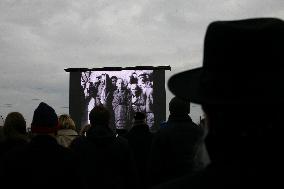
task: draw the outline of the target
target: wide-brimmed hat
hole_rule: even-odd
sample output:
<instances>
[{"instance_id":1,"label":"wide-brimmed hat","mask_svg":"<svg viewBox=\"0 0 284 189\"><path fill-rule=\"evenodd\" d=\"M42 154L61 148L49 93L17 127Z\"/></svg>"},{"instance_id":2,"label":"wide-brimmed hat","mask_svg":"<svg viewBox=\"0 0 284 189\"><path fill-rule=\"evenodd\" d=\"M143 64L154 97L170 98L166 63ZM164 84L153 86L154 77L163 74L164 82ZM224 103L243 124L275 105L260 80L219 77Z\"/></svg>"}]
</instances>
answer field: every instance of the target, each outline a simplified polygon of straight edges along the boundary
<instances>
[{"instance_id":1,"label":"wide-brimmed hat","mask_svg":"<svg viewBox=\"0 0 284 189\"><path fill-rule=\"evenodd\" d=\"M169 88L176 96L201 104L221 104L270 103L275 103L284 102L284 22L276 18L255 18L251 19L230 21L217 21L210 24L207 29L204 44L204 48L203 67L198 68L179 73L170 78L168 84Z\"/></svg>"}]
</instances>

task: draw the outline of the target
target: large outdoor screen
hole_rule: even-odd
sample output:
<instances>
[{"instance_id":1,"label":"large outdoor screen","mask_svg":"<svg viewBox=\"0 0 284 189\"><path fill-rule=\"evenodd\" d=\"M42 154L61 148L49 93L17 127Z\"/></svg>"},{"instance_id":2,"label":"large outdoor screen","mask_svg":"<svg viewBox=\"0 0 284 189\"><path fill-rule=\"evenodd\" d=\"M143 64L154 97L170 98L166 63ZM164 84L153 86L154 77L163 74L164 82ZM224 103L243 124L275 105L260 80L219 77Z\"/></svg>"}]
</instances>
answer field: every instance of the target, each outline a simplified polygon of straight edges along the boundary
<instances>
[{"instance_id":1,"label":"large outdoor screen","mask_svg":"<svg viewBox=\"0 0 284 189\"><path fill-rule=\"evenodd\" d=\"M90 70L70 73L70 97L69 101L70 109L70 114L73 118L78 126L81 127L89 123L89 112L96 106L105 106L109 111L111 116L110 123L110 127L114 130L130 130L133 124L133 117L136 112L143 112L146 116L146 122L151 132L155 132L158 128L161 122L165 120L166 95L165 92L165 77L164 70L134 70L126 69L128 70L110 71L106 70L94 71Z\"/></svg>"}]
</instances>

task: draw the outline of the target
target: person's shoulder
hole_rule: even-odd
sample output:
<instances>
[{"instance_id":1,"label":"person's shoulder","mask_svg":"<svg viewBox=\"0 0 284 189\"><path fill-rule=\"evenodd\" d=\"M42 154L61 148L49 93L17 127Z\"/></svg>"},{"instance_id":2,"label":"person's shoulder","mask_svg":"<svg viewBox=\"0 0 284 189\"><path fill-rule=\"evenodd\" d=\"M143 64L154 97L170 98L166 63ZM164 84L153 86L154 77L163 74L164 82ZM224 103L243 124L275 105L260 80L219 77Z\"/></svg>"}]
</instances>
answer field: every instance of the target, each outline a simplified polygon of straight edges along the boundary
<instances>
[{"instance_id":1,"label":"person's shoulder","mask_svg":"<svg viewBox=\"0 0 284 189\"><path fill-rule=\"evenodd\" d=\"M10 141L6 141L2 143L1 144L1 148L2 152L8 156L16 154L23 153L26 151L27 151L28 147L29 147L29 143L25 141L26 142L18 143L15 145L15 143L10 143Z\"/></svg>"},{"instance_id":2,"label":"person's shoulder","mask_svg":"<svg viewBox=\"0 0 284 189\"><path fill-rule=\"evenodd\" d=\"M175 127L175 123L170 121L166 121L160 124L160 128L158 132L156 133L166 133L171 132L171 130Z\"/></svg>"},{"instance_id":3,"label":"person's shoulder","mask_svg":"<svg viewBox=\"0 0 284 189\"><path fill-rule=\"evenodd\" d=\"M191 121L190 125L191 123L191 128L195 130L195 132L199 134L200 135L204 135L205 131L204 128L203 128L199 125L195 123L192 121Z\"/></svg>"}]
</instances>

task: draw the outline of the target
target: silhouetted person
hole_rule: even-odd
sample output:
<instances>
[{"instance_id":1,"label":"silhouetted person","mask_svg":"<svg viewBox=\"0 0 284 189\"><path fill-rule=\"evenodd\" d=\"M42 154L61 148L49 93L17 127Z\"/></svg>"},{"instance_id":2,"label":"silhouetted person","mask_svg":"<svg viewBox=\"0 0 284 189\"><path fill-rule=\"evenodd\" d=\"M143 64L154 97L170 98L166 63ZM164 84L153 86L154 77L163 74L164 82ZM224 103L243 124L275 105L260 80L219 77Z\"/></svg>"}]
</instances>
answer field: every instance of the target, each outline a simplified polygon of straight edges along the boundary
<instances>
[{"instance_id":1,"label":"silhouetted person","mask_svg":"<svg viewBox=\"0 0 284 189\"><path fill-rule=\"evenodd\" d=\"M190 102L175 97L170 101L169 106L170 114L167 122L165 127L160 129L153 139L151 154L150 167L150 176L151 184L153 185L161 183L191 173L196 170L197 165L195 159L197 151L202 141L203 131L199 126L192 121L189 115L190 111Z\"/></svg>"},{"instance_id":2,"label":"silhouetted person","mask_svg":"<svg viewBox=\"0 0 284 189\"><path fill-rule=\"evenodd\" d=\"M52 188L56 187L65 188L80 188L81 185L79 172L77 169L75 157L71 151L58 144L55 137L57 129L58 121L57 116L53 108L46 104L41 102L37 108L35 109L31 126L31 130L34 135L29 143L18 148L15 148L7 153L4 157L1 163L1 183L4 186L11 188ZM69 180L72 179L72 182Z\"/></svg>"},{"instance_id":3,"label":"silhouetted person","mask_svg":"<svg viewBox=\"0 0 284 189\"><path fill-rule=\"evenodd\" d=\"M108 110L102 106L97 106L92 109L89 116L91 125L87 133L87 137L82 137L77 139L72 142L71 147L79 158L80 174L85 178L88 188L136 188L137 186L137 175L135 171L134 163L131 155L127 140L115 135L109 126L110 114Z\"/></svg>"},{"instance_id":4,"label":"silhouetted person","mask_svg":"<svg viewBox=\"0 0 284 189\"><path fill-rule=\"evenodd\" d=\"M22 114L18 112L12 112L8 114L5 120L3 128L3 138L1 142L0 143L0 156L13 148L27 143L29 139L26 131L26 122Z\"/></svg>"},{"instance_id":5,"label":"silhouetted person","mask_svg":"<svg viewBox=\"0 0 284 189\"><path fill-rule=\"evenodd\" d=\"M164 185L159 188L217 188L254 187L283 188L282 174L278 174L283 171L283 154L282 150L283 118L284 92L283 88L284 70L283 60L284 24L283 20L272 18L256 18L251 19L232 21L220 21L211 23L208 28L205 39L203 67L181 73L174 76L169 80L169 88L176 95L182 98L190 98L193 102L201 104L205 113L209 131L206 143L212 163L208 166L206 170L197 175L185 177Z\"/></svg>"},{"instance_id":6,"label":"silhouetted person","mask_svg":"<svg viewBox=\"0 0 284 189\"><path fill-rule=\"evenodd\" d=\"M145 113L137 112L136 111L134 118L134 122L132 127L130 131L127 133L126 137L131 148L133 153L136 166L138 170L138 174L141 182L142 188L147 188L148 181L147 178L147 168L149 159L149 155L152 141L152 134L151 134L148 126L146 123L146 117Z\"/></svg>"}]
</instances>

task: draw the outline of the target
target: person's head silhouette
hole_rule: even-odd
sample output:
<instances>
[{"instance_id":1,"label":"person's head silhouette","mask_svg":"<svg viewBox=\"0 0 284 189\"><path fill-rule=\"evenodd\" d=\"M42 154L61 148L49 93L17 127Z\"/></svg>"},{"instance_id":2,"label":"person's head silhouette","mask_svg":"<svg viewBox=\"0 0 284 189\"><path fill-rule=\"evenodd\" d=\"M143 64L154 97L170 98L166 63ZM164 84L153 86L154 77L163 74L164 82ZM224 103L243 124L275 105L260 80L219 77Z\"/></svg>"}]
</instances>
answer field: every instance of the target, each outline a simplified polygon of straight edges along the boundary
<instances>
[{"instance_id":1,"label":"person's head silhouette","mask_svg":"<svg viewBox=\"0 0 284 189\"><path fill-rule=\"evenodd\" d=\"M47 104L43 102L41 102L35 110L34 112L32 121L31 126L31 132L34 134L56 134L58 129L58 119L57 115L55 111L52 107Z\"/></svg>"},{"instance_id":2,"label":"person's head silhouette","mask_svg":"<svg viewBox=\"0 0 284 189\"><path fill-rule=\"evenodd\" d=\"M190 102L188 101L186 101L177 97L173 97L170 102L169 105L169 110L171 115L175 116L179 116L188 115L190 112Z\"/></svg>"},{"instance_id":3,"label":"person's head silhouette","mask_svg":"<svg viewBox=\"0 0 284 189\"><path fill-rule=\"evenodd\" d=\"M244 175L248 174L253 175L266 175L268 170L274 170L276 164L271 163L272 158L280 157L277 150L270 150L273 148L279 147L275 141L280 132L279 123L283 122L281 118L284 112L283 108L284 102L284 63L283 65L284 23L282 20L274 18L255 18L251 19L230 21L217 21L212 23L208 26L205 38L203 63L202 67L190 70L174 75L168 82L169 88L175 95L183 99L189 99L195 103L201 104L205 112L208 119L209 130L208 146L211 157L213 161L225 163L233 162L244 166ZM265 164L271 162L264 167L260 164Z\"/></svg>"}]
</instances>

